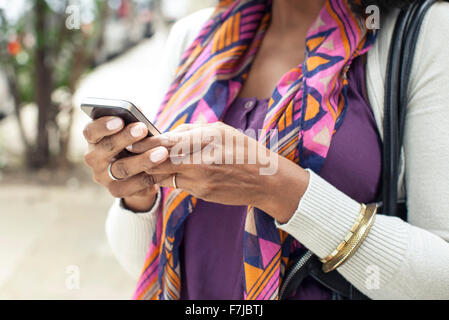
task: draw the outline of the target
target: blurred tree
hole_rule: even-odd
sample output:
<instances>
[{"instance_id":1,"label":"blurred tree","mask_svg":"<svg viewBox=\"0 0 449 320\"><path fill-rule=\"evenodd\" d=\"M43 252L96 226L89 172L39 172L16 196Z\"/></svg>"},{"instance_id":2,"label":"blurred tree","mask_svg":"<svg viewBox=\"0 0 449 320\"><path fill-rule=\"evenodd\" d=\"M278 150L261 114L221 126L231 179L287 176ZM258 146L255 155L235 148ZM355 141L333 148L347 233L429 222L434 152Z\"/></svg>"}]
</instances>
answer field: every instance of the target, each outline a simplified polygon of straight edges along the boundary
<instances>
[{"instance_id":1,"label":"blurred tree","mask_svg":"<svg viewBox=\"0 0 449 320\"><path fill-rule=\"evenodd\" d=\"M81 20L82 9L81 4L86 2L69 1L33 0L31 5L14 21L8 20L4 12L0 8L0 66L4 69L9 87L13 98L15 114L18 120L22 142L25 147L26 166L33 169L52 166L64 166L68 164L67 155L73 116L72 96L82 75L92 66L96 53L101 49L106 21L109 11L107 1L99 0L91 1L90 13L91 19L86 23ZM38 112L36 138L31 139L27 136L21 115L24 104L35 102Z\"/></svg>"}]
</instances>

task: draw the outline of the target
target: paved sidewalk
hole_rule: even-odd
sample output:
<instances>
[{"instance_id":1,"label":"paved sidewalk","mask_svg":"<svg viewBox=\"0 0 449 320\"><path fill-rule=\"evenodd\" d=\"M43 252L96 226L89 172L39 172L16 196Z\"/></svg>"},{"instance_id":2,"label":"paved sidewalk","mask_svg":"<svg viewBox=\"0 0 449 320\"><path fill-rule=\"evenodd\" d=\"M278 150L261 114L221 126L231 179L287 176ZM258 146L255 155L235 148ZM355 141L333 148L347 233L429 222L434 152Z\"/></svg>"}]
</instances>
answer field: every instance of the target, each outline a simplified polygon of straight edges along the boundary
<instances>
[{"instance_id":1,"label":"paved sidewalk","mask_svg":"<svg viewBox=\"0 0 449 320\"><path fill-rule=\"evenodd\" d=\"M113 255L106 241L104 226L105 218L112 199L104 189L92 184L84 187L47 186L31 185L8 185L0 184L0 299L127 299L131 297L135 282L121 267ZM71 289L74 277L73 268L79 269L79 289Z\"/></svg>"}]
</instances>

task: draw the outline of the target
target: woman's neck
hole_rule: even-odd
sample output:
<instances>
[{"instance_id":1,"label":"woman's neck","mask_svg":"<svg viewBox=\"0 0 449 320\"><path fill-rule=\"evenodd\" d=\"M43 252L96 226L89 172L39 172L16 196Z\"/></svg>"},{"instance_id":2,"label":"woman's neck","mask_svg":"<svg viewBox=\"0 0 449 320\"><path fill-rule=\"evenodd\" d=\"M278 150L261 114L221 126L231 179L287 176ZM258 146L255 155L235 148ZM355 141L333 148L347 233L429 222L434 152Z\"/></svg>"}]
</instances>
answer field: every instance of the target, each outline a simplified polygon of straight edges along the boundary
<instances>
[{"instance_id":1,"label":"woman's neck","mask_svg":"<svg viewBox=\"0 0 449 320\"><path fill-rule=\"evenodd\" d=\"M315 20L326 1L327 0L273 0L272 9L272 15L270 27L272 33L275 33L281 35L288 35L289 33L293 33L303 29L308 29L311 23Z\"/></svg>"}]
</instances>

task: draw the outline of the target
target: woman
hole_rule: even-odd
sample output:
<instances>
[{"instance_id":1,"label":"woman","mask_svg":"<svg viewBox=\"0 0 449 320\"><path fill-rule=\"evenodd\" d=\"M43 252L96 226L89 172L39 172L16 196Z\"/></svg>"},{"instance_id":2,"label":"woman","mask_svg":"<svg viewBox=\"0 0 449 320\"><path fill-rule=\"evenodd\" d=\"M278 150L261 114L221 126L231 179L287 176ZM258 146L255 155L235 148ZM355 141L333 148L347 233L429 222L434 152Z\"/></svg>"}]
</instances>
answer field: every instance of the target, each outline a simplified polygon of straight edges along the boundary
<instances>
[{"instance_id":1,"label":"woman","mask_svg":"<svg viewBox=\"0 0 449 320\"><path fill-rule=\"evenodd\" d=\"M224 1L214 10L204 10L182 20L174 26L167 44L164 85L166 94L159 110L156 125L166 133L146 139L147 129L140 123L123 126L121 119L105 117L88 124L84 132L90 147L85 159L98 183L105 185L117 200L111 208L106 225L109 241L118 259L129 272L140 276L135 299L275 299L279 297L279 287L290 260L308 249L322 259L336 260L336 249L357 221L366 221L365 237L358 250L336 269L356 288L372 299L449 298L449 169L446 161L449 151L446 129L449 125L448 57L449 41L448 31L449 4L437 2L428 13L418 43L410 88L401 179L401 197L407 197L409 223L396 218L380 215L373 219L375 211L364 206L379 199L380 192L384 73L389 43L397 12L393 7L406 1L371 1L384 7L380 32L368 30L360 13L368 3L358 4L343 0ZM332 293L314 280L306 279L290 299L331 299ZM115 155L125 147L137 155L116 161ZM243 141L230 147L228 141Z\"/></svg>"}]
</instances>

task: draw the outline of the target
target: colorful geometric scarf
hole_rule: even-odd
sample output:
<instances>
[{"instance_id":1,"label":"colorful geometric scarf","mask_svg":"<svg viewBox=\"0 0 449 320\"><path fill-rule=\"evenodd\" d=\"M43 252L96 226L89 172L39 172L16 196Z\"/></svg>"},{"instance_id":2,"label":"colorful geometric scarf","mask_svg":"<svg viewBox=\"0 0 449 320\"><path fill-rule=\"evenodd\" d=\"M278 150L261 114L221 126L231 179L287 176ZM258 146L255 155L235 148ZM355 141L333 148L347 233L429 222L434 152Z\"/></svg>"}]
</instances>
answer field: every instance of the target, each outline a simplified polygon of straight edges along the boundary
<instances>
[{"instance_id":1,"label":"colorful geometric scarf","mask_svg":"<svg viewBox=\"0 0 449 320\"><path fill-rule=\"evenodd\" d=\"M347 107L347 72L353 59L367 52L374 42L375 33L366 29L364 22L352 12L346 0L328 0L309 30L306 40L305 60L302 64L290 70L280 79L271 97L259 141L279 154L318 173L327 155L332 136L343 120ZM251 65L269 25L271 13L271 1L249 0L221 1L211 19L206 22L198 36L183 55L175 77L157 114L157 126L165 132L185 123L219 121L238 94L249 72ZM135 294L134 299L179 299L181 287L179 249L183 234L183 222L194 210L197 199L180 189L163 188L163 199L155 232ZM272 217L258 209L249 207L246 218L244 240L244 290L243 295L245 299L276 299L289 260L301 247L291 236L276 228ZM277 142L272 144L273 134L277 134Z\"/></svg>"}]
</instances>

